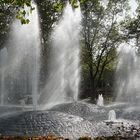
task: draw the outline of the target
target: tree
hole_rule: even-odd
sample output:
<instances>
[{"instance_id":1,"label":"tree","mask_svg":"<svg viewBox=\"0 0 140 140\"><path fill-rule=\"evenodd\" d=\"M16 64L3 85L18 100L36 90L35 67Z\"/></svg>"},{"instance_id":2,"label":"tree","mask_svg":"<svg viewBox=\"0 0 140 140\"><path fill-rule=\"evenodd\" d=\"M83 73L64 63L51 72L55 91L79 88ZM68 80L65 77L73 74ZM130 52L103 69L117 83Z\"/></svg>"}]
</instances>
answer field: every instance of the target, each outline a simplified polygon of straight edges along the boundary
<instances>
[{"instance_id":1,"label":"tree","mask_svg":"<svg viewBox=\"0 0 140 140\"><path fill-rule=\"evenodd\" d=\"M82 6L83 16L84 14L83 29L83 45L82 58L83 64L82 62L83 70L83 76L84 81L82 85L84 87L85 82L85 78L90 82L87 88L89 89L88 92L92 98L97 97L97 90L101 87L102 83L105 83L106 85L104 85L104 88L107 84L112 84L110 80L110 83L106 83L103 81L107 80L103 78L104 74L108 69L109 66L112 70L112 74L113 73L114 65L116 57L116 47L118 47L121 42L122 38L121 34L119 32L119 27L120 23L118 20L119 16L123 11L128 3L128 1L126 0L125 1L109 0L105 7L102 2L98 0L89 0L85 2L84 2ZM85 75L85 68L86 70L86 78Z\"/></svg>"},{"instance_id":2,"label":"tree","mask_svg":"<svg viewBox=\"0 0 140 140\"><path fill-rule=\"evenodd\" d=\"M96 97L98 89L103 89L109 85L113 86L112 85L113 74L114 72L116 60L116 49L122 41L123 39L128 37L125 32L128 32L128 28L126 28L120 32L120 28L122 23L119 18L123 12L127 9L128 5L128 0L108 0L106 4L102 4L103 0L80 0L80 3L83 16L83 26L81 42L81 54L82 76L82 81L81 85L84 96L87 96ZM49 42L50 40L50 35L59 18L62 14L63 8L67 1L65 0L36 0L37 5L39 13L40 26L42 35L42 51L41 55L42 55L41 61L42 65L41 70L41 81L45 81L47 76L48 62L49 54L51 46ZM23 8L26 6L28 7L29 11L34 9L31 4L31 0L1 0L0 5L0 43L4 41L8 34L9 28L14 16L21 20L22 24L28 23L29 21L26 17L27 11ZM71 5L75 8L77 8L77 0L70 0ZM133 29L137 28L132 26L130 28L128 25L129 29L129 36ZM139 22L138 17L135 24ZM87 91L89 93L86 95ZM135 30L132 32L135 33Z\"/></svg>"},{"instance_id":3,"label":"tree","mask_svg":"<svg viewBox=\"0 0 140 140\"><path fill-rule=\"evenodd\" d=\"M29 19L27 18L26 17L26 13L28 12L29 13L26 9L25 11L25 6L28 7L30 12L32 12L33 9L34 11L34 7L32 7L31 0L1 0L0 3L0 7L4 7L11 8L12 6L13 10L13 14L15 14L16 11L16 18L20 20L22 24L26 24L29 23Z\"/></svg>"},{"instance_id":4,"label":"tree","mask_svg":"<svg viewBox=\"0 0 140 140\"><path fill-rule=\"evenodd\" d=\"M45 81L47 77L47 74L49 62L50 48L51 50L50 40L50 36L53 29L57 23L57 22L62 14L64 8L67 2L68 1L62 0L36 0L36 1L38 8L39 13L41 30L42 36L42 49L41 53L42 57L41 56L42 61L41 74L41 81ZM75 8L77 8L77 0L70 0L71 5ZM46 77L44 76L45 74L46 76ZM41 82L44 83L46 82ZM43 84L42 85L43 87Z\"/></svg>"},{"instance_id":5,"label":"tree","mask_svg":"<svg viewBox=\"0 0 140 140\"><path fill-rule=\"evenodd\" d=\"M134 18L130 18L129 21L128 21L124 24L125 32L125 36L127 39L127 41L134 39L135 39L135 42L138 53L140 54L140 1L138 0L137 0L138 8L137 6L136 12L136 16Z\"/></svg>"},{"instance_id":6,"label":"tree","mask_svg":"<svg viewBox=\"0 0 140 140\"><path fill-rule=\"evenodd\" d=\"M16 15L16 19L17 18L22 22L20 23L25 24L29 23L29 19L27 18L26 17L27 12L29 12L30 10L30 12L34 9L31 4L31 0L0 0L0 49L2 48L6 38L8 37L8 33L10 29L10 26L13 20L15 15ZM24 10L25 6L28 7L28 10Z\"/></svg>"}]
</instances>

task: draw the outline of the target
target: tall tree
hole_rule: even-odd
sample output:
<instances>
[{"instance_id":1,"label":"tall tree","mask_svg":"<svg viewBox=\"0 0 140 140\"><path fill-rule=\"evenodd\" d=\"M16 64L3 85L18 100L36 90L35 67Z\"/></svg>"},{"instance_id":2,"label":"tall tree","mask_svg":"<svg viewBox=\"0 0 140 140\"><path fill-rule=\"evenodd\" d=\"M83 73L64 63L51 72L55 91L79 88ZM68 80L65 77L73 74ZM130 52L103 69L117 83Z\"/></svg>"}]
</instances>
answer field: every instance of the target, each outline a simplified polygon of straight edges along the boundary
<instances>
[{"instance_id":1,"label":"tall tree","mask_svg":"<svg viewBox=\"0 0 140 140\"><path fill-rule=\"evenodd\" d=\"M140 54L140 0L135 0L137 1L137 5L136 14L134 17L129 19L129 21L128 21L124 24L125 30L125 36L127 40L128 41L134 39L135 39L135 42L138 53Z\"/></svg>"},{"instance_id":2,"label":"tall tree","mask_svg":"<svg viewBox=\"0 0 140 140\"><path fill-rule=\"evenodd\" d=\"M109 64L114 63L116 56L116 48L121 42L122 38L119 32L119 15L124 13L123 12L125 8L126 9L128 2L127 0L121 0L119 1L115 0L110 0L106 2L108 3L102 3L102 1L98 0L89 0L85 2L83 2L82 9L84 17L83 28L83 49L82 53L83 65L83 71L86 67L86 77L82 76L85 78L89 81L90 81L88 87L88 94L90 93L91 98L92 97L96 97L97 95L97 89L102 85L101 83L106 79L103 79L104 72L108 70L108 69L111 65ZM112 83L106 83L106 85L110 84ZM83 82L83 88L85 82ZM113 69L113 64L112 66L112 71ZM84 76L84 71L83 73Z\"/></svg>"}]
</instances>

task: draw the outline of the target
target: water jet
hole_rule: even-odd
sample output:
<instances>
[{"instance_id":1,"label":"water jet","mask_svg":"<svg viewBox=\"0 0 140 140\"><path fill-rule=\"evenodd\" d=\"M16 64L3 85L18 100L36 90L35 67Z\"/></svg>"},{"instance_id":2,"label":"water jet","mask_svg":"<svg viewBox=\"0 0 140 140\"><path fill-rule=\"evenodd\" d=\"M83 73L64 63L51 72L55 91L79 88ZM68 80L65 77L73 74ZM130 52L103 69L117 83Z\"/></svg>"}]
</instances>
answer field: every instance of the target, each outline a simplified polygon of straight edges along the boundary
<instances>
[{"instance_id":1,"label":"water jet","mask_svg":"<svg viewBox=\"0 0 140 140\"><path fill-rule=\"evenodd\" d=\"M45 87L42 91L42 97L39 101L44 103L46 107L51 105L52 106L61 103L77 101L78 99L79 86L80 78L80 64L79 66L80 60L80 43L79 45L81 26L81 21L82 17L81 14L80 5L79 4L78 8L74 9L72 7L68 2L64 10L62 17L54 29L51 36L51 52L50 61L49 76Z\"/></svg>"},{"instance_id":2,"label":"water jet","mask_svg":"<svg viewBox=\"0 0 140 140\"><path fill-rule=\"evenodd\" d=\"M98 96L97 105L100 106L104 106L104 100L102 94L99 94Z\"/></svg>"},{"instance_id":3,"label":"water jet","mask_svg":"<svg viewBox=\"0 0 140 140\"><path fill-rule=\"evenodd\" d=\"M1 70L0 73L1 79L2 79L0 84L1 90L1 104L8 105L19 105L20 103L19 101L23 99L25 95L31 95L32 97L32 103L29 104L33 104L34 108L35 109L38 105L38 92L39 94L38 85L39 80L40 62L40 35L38 17L37 7L33 2L32 4L35 8L32 13L28 17L30 21L29 24L23 25L21 25L20 21L16 19L13 21L9 35L9 37L5 45L5 50L7 49L4 54L2 49L1 54L5 55L2 60L4 59L3 63L5 64L2 66L4 70L5 71Z\"/></svg>"}]
</instances>

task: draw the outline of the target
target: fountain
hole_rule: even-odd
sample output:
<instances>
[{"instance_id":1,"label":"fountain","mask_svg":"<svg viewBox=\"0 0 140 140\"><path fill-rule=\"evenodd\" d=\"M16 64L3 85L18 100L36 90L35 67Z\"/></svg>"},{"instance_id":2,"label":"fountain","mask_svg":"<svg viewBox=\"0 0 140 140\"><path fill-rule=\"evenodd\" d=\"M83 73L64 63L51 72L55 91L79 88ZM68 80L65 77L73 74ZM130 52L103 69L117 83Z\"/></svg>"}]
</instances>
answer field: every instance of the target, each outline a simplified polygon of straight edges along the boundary
<instances>
[{"instance_id":1,"label":"fountain","mask_svg":"<svg viewBox=\"0 0 140 140\"><path fill-rule=\"evenodd\" d=\"M115 100L120 101L125 101L133 103L138 103L140 98L140 88L139 84L140 78L140 57L136 52L136 48L131 46L131 45L126 44L122 44L119 49L119 55L117 68L117 72L116 77L117 77L116 81L117 89L116 88L117 99Z\"/></svg>"},{"instance_id":2,"label":"fountain","mask_svg":"<svg viewBox=\"0 0 140 140\"><path fill-rule=\"evenodd\" d=\"M108 120L113 121L117 120L116 119L116 112L114 110L110 110L108 114Z\"/></svg>"},{"instance_id":3,"label":"fountain","mask_svg":"<svg viewBox=\"0 0 140 140\"><path fill-rule=\"evenodd\" d=\"M52 106L57 104L66 102L75 101L78 99L78 95L80 76L80 68L79 64L80 58L80 46L79 41L80 37L81 25L81 17L80 4L78 8L75 9L74 10L68 2L64 10L62 18L57 25L52 33L51 38L52 44L51 53L49 75L47 83L45 88L42 92L42 97L41 102L45 102L46 106Z\"/></svg>"},{"instance_id":4,"label":"fountain","mask_svg":"<svg viewBox=\"0 0 140 140\"><path fill-rule=\"evenodd\" d=\"M104 106L104 100L102 94L99 94L98 96L97 105L100 106Z\"/></svg>"},{"instance_id":5,"label":"fountain","mask_svg":"<svg viewBox=\"0 0 140 140\"><path fill-rule=\"evenodd\" d=\"M38 97L38 82L39 78L40 60L40 36L39 29L38 14L36 5L33 2L33 7L34 5L35 9L32 14L29 15L30 23L26 25L21 25L20 21L16 20L15 19L12 25L11 24L11 29L7 43L5 44L5 53L2 52L3 50L1 50L1 55L2 54L6 56L1 58L4 58L2 59L4 64L2 66L3 70L0 71L1 79L2 79L0 84L1 88L1 104L5 104L5 105L9 104L18 105L20 100L24 98L24 96L28 95L32 95L32 102L35 109L37 107Z\"/></svg>"},{"instance_id":6,"label":"fountain","mask_svg":"<svg viewBox=\"0 0 140 140\"><path fill-rule=\"evenodd\" d=\"M138 120L139 124L140 112L139 107L128 107L128 104L120 104L116 103L108 106L104 106L104 99L102 94L98 95L97 105L86 103L89 99L82 101L78 101L78 95L80 76L79 58L80 52L80 45L79 43L81 27L81 15L80 6L74 10L68 2L64 10L62 18L58 23L52 32L50 40L51 44L48 75L45 88L39 91L40 56L40 40L37 8L34 4L35 10L29 18L31 23L21 26L19 22L15 20L12 25L8 40L3 49L0 50L0 94L1 98L0 115L0 135L31 136L42 136L52 134L72 139L78 139L82 136L98 137L99 136L111 136L118 133L118 127L124 129L124 126L128 126L131 130L130 124L137 124L132 121ZM121 97L124 101L125 99L121 96L125 97L127 101L137 101L139 98L140 88L138 83L140 80L140 72L139 74L140 65L139 56L135 53L135 49L129 47L120 50L119 59L117 70L118 77L117 82L117 92L119 93L117 98L120 102ZM28 99L32 97L31 106ZM42 106L39 103L45 104L44 111ZM15 107L14 112L10 109ZM137 95L134 99L133 94ZM32 111L30 107L35 108ZM126 130L123 131L119 129L122 133ZM116 117L122 119L116 119ZM121 132L119 132L119 137Z\"/></svg>"},{"instance_id":7,"label":"fountain","mask_svg":"<svg viewBox=\"0 0 140 140\"><path fill-rule=\"evenodd\" d=\"M4 48L0 51L0 78L1 76L0 85L0 90L1 88L0 93L1 97L0 98L1 99L0 104L3 105L4 105L4 101L5 87L4 83L6 82L4 82L5 78L5 69L7 61L7 57L8 53L7 55L7 50L8 49Z\"/></svg>"}]
</instances>

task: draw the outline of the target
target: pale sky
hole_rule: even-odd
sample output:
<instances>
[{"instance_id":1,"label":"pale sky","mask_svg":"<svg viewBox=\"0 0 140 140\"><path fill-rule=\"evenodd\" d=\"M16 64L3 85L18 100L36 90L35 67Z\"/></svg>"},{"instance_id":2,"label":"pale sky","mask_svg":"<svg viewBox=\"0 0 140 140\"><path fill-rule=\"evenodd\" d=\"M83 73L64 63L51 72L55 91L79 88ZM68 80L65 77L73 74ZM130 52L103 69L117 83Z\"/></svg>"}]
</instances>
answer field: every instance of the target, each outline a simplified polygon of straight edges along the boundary
<instances>
[{"instance_id":1,"label":"pale sky","mask_svg":"<svg viewBox=\"0 0 140 140\"><path fill-rule=\"evenodd\" d=\"M132 15L135 14L135 11L137 7L137 4L135 0L129 0L129 3L131 7L131 13Z\"/></svg>"},{"instance_id":2,"label":"pale sky","mask_svg":"<svg viewBox=\"0 0 140 140\"><path fill-rule=\"evenodd\" d=\"M136 0L129 0L129 4L131 8L130 15L133 16L135 15L135 11L137 7L137 3ZM101 3L104 4L102 5L106 7L106 5L108 1L109 0L101 0Z\"/></svg>"}]
</instances>

